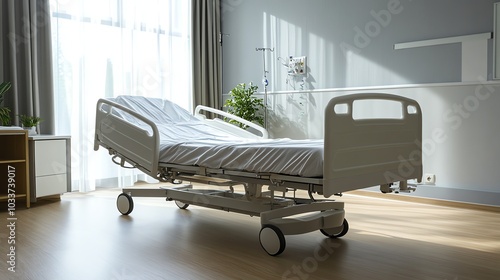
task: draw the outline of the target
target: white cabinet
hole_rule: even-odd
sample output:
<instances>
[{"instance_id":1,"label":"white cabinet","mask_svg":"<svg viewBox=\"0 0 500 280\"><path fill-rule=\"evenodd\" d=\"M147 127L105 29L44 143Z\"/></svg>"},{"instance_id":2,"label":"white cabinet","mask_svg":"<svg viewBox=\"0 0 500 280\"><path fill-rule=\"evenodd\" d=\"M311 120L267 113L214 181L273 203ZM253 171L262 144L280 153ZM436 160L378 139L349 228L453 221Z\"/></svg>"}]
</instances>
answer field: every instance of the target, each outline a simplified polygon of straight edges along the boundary
<instances>
[{"instance_id":1,"label":"white cabinet","mask_svg":"<svg viewBox=\"0 0 500 280\"><path fill-rule=\"evenodd\" d=\"M71 149L70 137L62 136L37 135L29 137L30 171L31 201L36 202L37 198L62 194L71 190L71 157L70 153Z\"/></svg>"}]
</instances>

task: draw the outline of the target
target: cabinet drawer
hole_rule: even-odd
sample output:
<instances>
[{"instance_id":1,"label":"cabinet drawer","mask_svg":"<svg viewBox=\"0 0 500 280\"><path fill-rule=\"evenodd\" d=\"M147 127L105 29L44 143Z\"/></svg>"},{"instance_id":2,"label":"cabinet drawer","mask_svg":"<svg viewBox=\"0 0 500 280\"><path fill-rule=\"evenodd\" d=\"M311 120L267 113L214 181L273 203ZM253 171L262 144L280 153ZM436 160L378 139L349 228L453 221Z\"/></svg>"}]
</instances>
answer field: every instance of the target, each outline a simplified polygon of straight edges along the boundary
<instances>
[{"instance_id":1,"label":"cabinet drawer","mask_svg":"<svg viewBox=\"0 0 500 280\"><path fill-rule=\"evenodd\" d=\"M48 140L46 141L35 141L35 168L36 176L45 176L65 173L67 172L66 153L66 140Z\"/></svg>"},{"instance_id":2,"label":"cabinet drawer","mask_svg":"<svg viewBox=\"0 0 500 280\"><path fill-rule=\"evenodd\" d=\"M67 192L67 174L59 174L61 175L44 176L36 178L36 197L41 197L45 196L61 194Z\"/></svg>"}]
</instances>

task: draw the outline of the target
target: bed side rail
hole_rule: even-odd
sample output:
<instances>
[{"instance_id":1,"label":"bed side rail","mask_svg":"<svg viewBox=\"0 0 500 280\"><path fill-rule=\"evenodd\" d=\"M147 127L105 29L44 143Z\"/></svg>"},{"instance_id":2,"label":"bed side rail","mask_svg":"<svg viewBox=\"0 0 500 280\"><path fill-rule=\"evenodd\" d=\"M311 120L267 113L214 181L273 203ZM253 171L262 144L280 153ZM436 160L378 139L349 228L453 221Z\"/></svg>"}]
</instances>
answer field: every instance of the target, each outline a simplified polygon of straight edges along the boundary
<instances>
[{"instance_id":1,"label":"bed side rail","mask_svg":"<svg viewBox=\"0 0 500 280\"><path fill-rule=\"evenodd\" d=\"M159 139L159 134L157 126L151 121L129 109L121 105L106 99L99 99L97 103L96 112L96 122L95 129L94 150L98 150L100 145L107 148L111 153L120 157L127 162L133 165L154 178L156 178L158 173ZM119 111L124 112L144 123L142 128L112 113Z\"/></svg>"},{"instance_id":2,"label":"bed side rail","mask_svg":"<svg viewBox=\"0 0 500 280\"><path fill-rule=\"evenodd\" d=\"M420 181L422 177L422 117L420 105L414 100L394 95L374 93L347 95L334 98L327 105L325 115L324 162L323 192L326 197L338 193L351 190L413 179ZM373 106L391 102L391 106L383 107L382 111L391 109L400 110L393 115L400 115L400 117L389 117L355 118L356 109L371 110L379 110ZM373 102L367 107L357 107L355 103L360 101Z\"/></svg>"},{"instance_id":3,"label":"bed side rail","mask_svg":"<svg viewBox=\"0 0 500 280\"><path fill-rule=\"evenodd\" d=\"M264 128L256 124L229 113L216 109L208 107L202 105L198 105L195 109L194 116L205 121L209 125L215 128L220 129L240 137L251 138L259 138L268 139L268 131ZM211 119L207 119L204 114L199 113L202 111L210 112L217 115L225 117L229 119L235 120L243 124L248 126L255 131L260 134L260 136L238 127L234 125L224 121L218 118Z\"/></svg>"}]
</instances>

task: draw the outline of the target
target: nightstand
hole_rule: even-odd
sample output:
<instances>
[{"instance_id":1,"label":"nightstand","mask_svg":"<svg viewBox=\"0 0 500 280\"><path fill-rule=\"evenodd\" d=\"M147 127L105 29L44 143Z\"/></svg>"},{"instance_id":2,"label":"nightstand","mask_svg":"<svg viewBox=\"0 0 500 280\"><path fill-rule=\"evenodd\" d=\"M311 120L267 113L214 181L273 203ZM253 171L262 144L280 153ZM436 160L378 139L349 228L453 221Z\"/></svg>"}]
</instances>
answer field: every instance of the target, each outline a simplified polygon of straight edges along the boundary
<instances>
[{"instance_id":1,"label":"nightstand","mask_svg":"<svg viewBox=\"0 0 500 280\"><path fill-rule=\"evenodd\" d=\"M69 136L37 135L27 137L29 138L30 187L30 197L32 202L36 202L37 198L58 195L71 191L71 141Z\"/></svg>"}]
</instances>

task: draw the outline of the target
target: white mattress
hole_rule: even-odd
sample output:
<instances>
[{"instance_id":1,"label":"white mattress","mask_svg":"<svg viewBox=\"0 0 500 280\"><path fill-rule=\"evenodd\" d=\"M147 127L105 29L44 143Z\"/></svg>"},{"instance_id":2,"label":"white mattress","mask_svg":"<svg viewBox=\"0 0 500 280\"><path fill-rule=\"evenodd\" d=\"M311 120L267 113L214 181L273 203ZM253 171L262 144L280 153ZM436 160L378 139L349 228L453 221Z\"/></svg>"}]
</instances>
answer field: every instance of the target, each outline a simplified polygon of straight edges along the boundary
<instances>
[{"instance_id":1,"label":"white mattress","mask_svg":"<svg viewBox=\"0 0 500 280\"><path fill-rule=\"evenodd\" d=\"M121 96L110 100L129 108L153 121L157 126L160 132L160 162L165 163L206 167L211 168L221 168L231 170L264 173L274 173L307 177L322 177L323 171L323 140L260 139L256 140L252 139L238 138L222 131L209 126L202 121L191 115L188 111L169 101L155 98L151 98L127 96ZM120 112L112 112L128 121L149 130L145 124L128 114Z\"/></svg>"}]
</instances>

